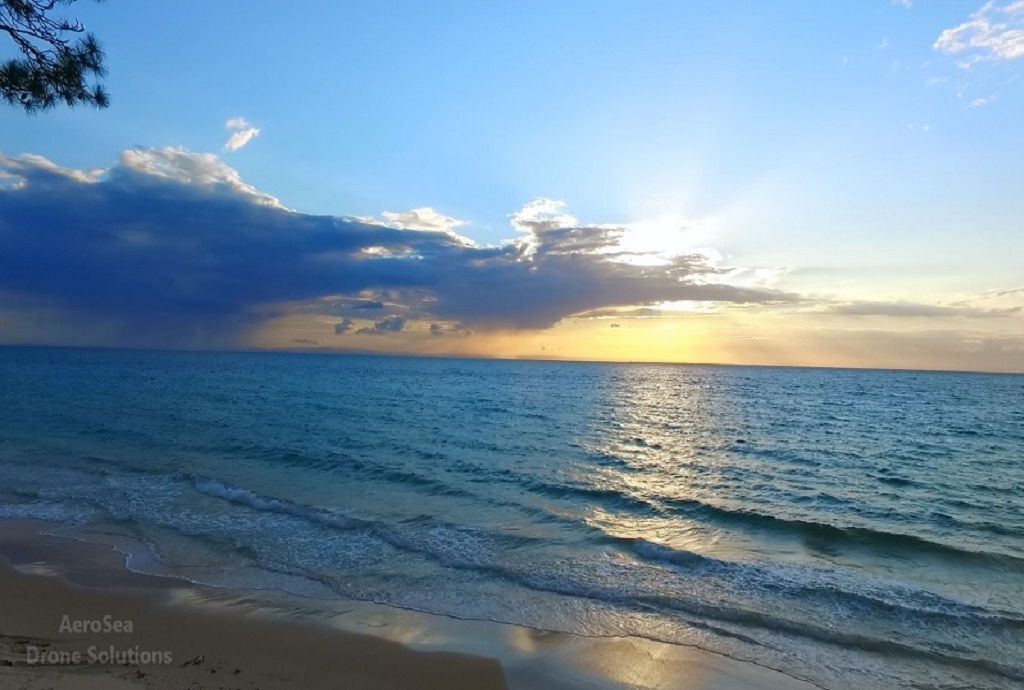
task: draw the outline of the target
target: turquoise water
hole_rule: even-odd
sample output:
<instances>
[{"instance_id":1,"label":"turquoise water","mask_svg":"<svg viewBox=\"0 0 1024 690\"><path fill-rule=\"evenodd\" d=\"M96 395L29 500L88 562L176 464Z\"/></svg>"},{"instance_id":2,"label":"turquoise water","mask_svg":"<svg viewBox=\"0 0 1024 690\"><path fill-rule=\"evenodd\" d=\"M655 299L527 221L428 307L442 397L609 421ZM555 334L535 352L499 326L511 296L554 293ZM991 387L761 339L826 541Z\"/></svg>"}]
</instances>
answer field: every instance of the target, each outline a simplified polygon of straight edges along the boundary
<instances>
[{"instance_id":1,"label":"turquoise water","mask_svg":"<svg viewBox=\"0 0 1024 690\"><path fill-rule=\"evenodd\" d=\"M0 348L0 516L44 517L83 527L105 525L133 537L132 566L220 586L276 589L307 597L353 598L468 619L483 619L593 636L633 635L702 648L763 664L829 688L1024 688L1024 377L1005 375L650 365L580 364L266 354L173 353Z\"/></svg>"}]
</instances>

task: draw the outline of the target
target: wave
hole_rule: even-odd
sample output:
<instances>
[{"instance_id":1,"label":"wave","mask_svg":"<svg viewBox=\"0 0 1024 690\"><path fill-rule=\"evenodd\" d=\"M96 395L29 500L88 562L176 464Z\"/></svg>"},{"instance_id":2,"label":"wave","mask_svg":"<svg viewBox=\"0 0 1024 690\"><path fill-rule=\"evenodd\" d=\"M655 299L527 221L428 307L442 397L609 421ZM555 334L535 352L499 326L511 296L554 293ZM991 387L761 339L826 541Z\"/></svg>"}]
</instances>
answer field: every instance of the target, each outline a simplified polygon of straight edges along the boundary
<instances>
[{"instance_id":1,"label":"wave","mask_svg":"<svg viewBox=\"0 0 1024 690\"><path fill-rule=\"evenodd\" d=\"M536 480L522 479L520 483L528 490L555 498L577 498L641 514L681 513L697 519L725 526L787 533L808 542L820 541L828 544L874 550L899 549L903 551L908 550L961 560L973 560L985 564L995 564L1016 569L1024 568L1024 555L951 544L921 536L857 525L842 525L768 514L757 510L727 508L695 499L657 497L647 498L636 496L616 488L553 483ZM978 523L966 526L999 534L1017 534L1014 530L992 523Z\"/></svg>"},{"instance_id":2,"label":"wave","mask_svg":"<svg viewBox=\"0 0 1024 690\"><path fill-rule=\"evenodd\" d=\"M419 519L415 530L409 520L398 526L379 521L361 519L262 495L215 480L195 480L196 490L256 510L284 514L332 528L344 530L363 529L402 551L420 554L444 566L489 573L533 589L618 603L657 603L661 606L721 619L778 629L769 618L752 611L732 610L677 598L654 598L627 589L613 590L604 585L595 588L577 580L551 578L490 561L500 541L514 540L517 546L537 543L533 538L501 536L447 524L425 517ZM776 573L764 566L723 561L689 551L674 549L639 538L609 538L644 559L713 572L737 582L755 582L782 595L827 597L846 609L868 606L880 615L896 620L912 617L958 626L967 621L977 625L1024 629L1024 618L1002 612L998 613L919 590L896 591L892 596L902 601L896 602L859 592L835 582L816 582L825 574L804 568L792 568ZM805 623L783 625L786 632ZM581 564L565 569L569 574Z\"/></svg>"},{"instance_id":3,"label":"wave","mask_svg":"<svg viewBox=\"0 0 1024 690\"><path fill-rule=\"evenodd\" d=\"M393 483L415 486L432 495L484 500L479 496L459 487L425 476L418 472L391 467L383 463L356 458L335 450L326 450L318 454L264 447L257 444L233 444L217 448L217 452L224 452L250 458L254 458L272 465L284 465L305 471L313 470L332 473L367 476ZM88 473L106 477L114 473L160 476L167 474L167 468L148 468L94 455L85 457L86 464L83 469Z\"/></svg>"},{"instance_id":4,"label":"wave","mask_svg":"<svg viewBox=\"0 0 1024 690\"><path fill-rule=\"evenodd\" d=\"M883 638L817 625L806 620L795 620L729 605L713 604L699 598L639 593L607 586L593 586L570 579L554 578L542 571L519 571L497 566L488 566L485 570L507 580L535 591L591 600L633 610L683 614L683 623L691 627L711 630L717 634L738 639L760 646L770 643L752 636L722 627L721 623L741 625L746 630L757 629L836 646L902 658L911 657L949 667L966 668L1015 680L1024 680L1024 669L975 655L971 648L946 645L942 652L902 640ZM692 553L697 560L706 558Z\"/></svg>"},{"instance_id":5,"label":"wave","mask_svg":"<svg viewBox=\"0 0 1024 690\"><path fill-rule=\"evenodd\" d=\"M663 499L662 504L679 512L706 518L719 523L746 526L754 528L788 532L805 539L816 539L833 544L875 549L895 548L925 552L956 559L976 560L1019 568L1024 567L1024 556L997 551L984 551L964 546L957 546L915 535L855 525L841 525L773 515L753 510L725 508L693 499Z\"/></svg>"},{"instance_id":6,"label":"wave","mask_svg":"<svg viewBox=\"0 0 1024 690\"><path fill-rule=\"evenodd\" d=\"M581 599L636 613L657 613L674 617L684 624L759 645L757 629L871 652L920 658L929 662L963 667L1024 681L1024 671L995 660L976 657L970 648L952 644L938 652L925 636L875 636L856 629L848 631L744 605L741 599L724 598L702 588L664 591L646 585L645 572L626 562L561 559L553 561L509 562L505 555L519 546L544 546L536 539L471 529L423 516L397 523L364 519L340 512L270 496L212 478L180 475L166 478L174 482L184 481L200 494L250 510L282 515L330 530L365 532L401 551L418 554L439 565L493 577L533 591ZM887 602L832 582L823 584L794 570L777 573L766 567L719 560L693 552L673 549L645 539L613 539L615 545L647 562L660 562L681 568L683 577L699 571L715 576L711 584L722 582L735 593L748 587L757 591L752 602L771 603L778 611L786 611L786 597L828 597L831 604L852 612L869 606L873 616L904 626L913 618L951 631L966 625L984 640L1005 626L1020 631L1023 621L1008 619L951 600L927 599L928 593L919 592L913 606ZM306 577L321 584L336 584L311 562L282 563L271 551L247 549L246 541L231 540L224 545L239 550L244 557L279 572ZM190 537L197 528L193 523L186 532Z\"/></svg>"},{"instance_id":7,"label":"wave","mask_svg":"<svg viewBox=\"0 0 1024 690\"><path fill-rule=\"evenodd\" d=\"M543 481L526 479L520 482L532 491L554 498L579 498L642 512L657 512L657 505L645 499L631 495L614 488L594 487L578 485L555 484Z\"/></svg>"},{"instance_id":8,"label":"wave","mask_svg":"<svg viewBox=\"0 0 1024 690\"><path fill-rule=\"evenodd\" d=\"M510 548L536 542L534 538L516 535L498 535L442 522L426 516L403 521L400 527L383 521L362 519L331 510L313 507L281 499L269 497L216 480L196 478L193 482L196 489L202 493L259 511L275 513L297 518L317 525L340 530L362 530L398 549L423 555L442 565L453 567L477 566L481 564L480 555L471 553L473 546L479 551L495 548L487 543L500 541L503 547Z\"/></svg>"},{"instance_id":9,"label":"wave","mask_svg":"<svg viewBox=\"0 0 1024 690\"><path fill-rule=\"evenodd\" d=\"M868 606L874 613L872 618L877 621L881 616L905 622L910 618L922 619L930 626L942 624L964 632L964 626L970 624L995 629L1007 629L1008 634L1015 635L1024 628L1024 617L1002 612L995 612L919 590L901 595L926 600L922 608L887 601L872 595L840 588L834 584L819 584L800 577L796 571L807 569L793 567L774 576L763 566L723 561L686 550L675 549L640 538L619 539L632 547L634 552L647 559L689 569L708 569L723 572L742 570L736 580L751 581L761 586L772 582L784 589L791 589L794 595L826 595L852 606ZM664 608L707 617L711 619L771 630L830 644L856 648L871 652L905 657L909 656L949 666L966 667L1016 680L1024 680L1024 668L977 656L971 648L946 644L941 651L912 643L909 639L883 638L814 624L805 620L792 620L778 615L663 596L640 596L637 600Z\"/></svg>"},{"instance_id":10,"label":"wave","mask_svg":"<svg viewBox=\"0 0 1024 690\"><path fill-rule=\"evenodd\" d=\"M295 517L329 527L341 529L352 529L369 528L374 523L346 516L333 512L263 495L216 480L195 478L192 483L199 492L259 511L272 512Z\"/></svg>"},{"instance_id":11,"label":"wave","mask_svg":"<svg viewBox=\"0 0 1024 690\"><path fill-rule=\"evenodd\" d=\"M878 615L884 615L900 620L908 617L927 618L930 623L941 622L954 625L969 622L1024 630L1024 614L1007 611L997 611L945 597L928 591L894 583L886 583L885 591L862 580L855 582L845 582L835 574L806 566L786 566L724 561L686 550L676 549L641 538L615 538L615 540L628 546L641 558L674 566L683 566L689 570L702 569L736 576L736 580L754 580L797 597L825 597L837 600L845 605L871 609Z\"/></svg>"},{"instance_id":12,"label":"wave","mask_svg":"<svg viewBox=\"0 0 1024 690\"><path fill-rule=\"evenodd\" d=\"M92 516L91 512L85 509L80 509L62 502L40 501L5 503L0 504L0 519L15 519L38 520L69 525L83 524Z\"/></svg>"}]
</instances>

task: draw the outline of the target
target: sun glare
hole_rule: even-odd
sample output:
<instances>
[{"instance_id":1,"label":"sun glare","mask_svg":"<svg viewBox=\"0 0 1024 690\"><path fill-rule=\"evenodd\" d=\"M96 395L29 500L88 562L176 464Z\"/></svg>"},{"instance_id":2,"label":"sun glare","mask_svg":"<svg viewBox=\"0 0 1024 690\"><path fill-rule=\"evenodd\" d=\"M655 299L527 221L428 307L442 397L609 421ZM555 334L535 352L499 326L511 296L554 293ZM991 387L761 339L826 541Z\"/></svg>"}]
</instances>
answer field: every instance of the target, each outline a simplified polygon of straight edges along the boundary
<instances>
[{"instance_id":1,"label":"sun glare","mask_svg":"<svg viewBox=\"0 0 1024 690\"><path fill-rule=\"evenodd\" d=\"M667 214L655 218L634 222L627 225L619 241L619 250L625 254L622 260L637 265L664 265L670 263L675 258L688 253L694 249L695 232L692 231L700 222L686 221L679 214Z\"/></svg>"}]
</instances>

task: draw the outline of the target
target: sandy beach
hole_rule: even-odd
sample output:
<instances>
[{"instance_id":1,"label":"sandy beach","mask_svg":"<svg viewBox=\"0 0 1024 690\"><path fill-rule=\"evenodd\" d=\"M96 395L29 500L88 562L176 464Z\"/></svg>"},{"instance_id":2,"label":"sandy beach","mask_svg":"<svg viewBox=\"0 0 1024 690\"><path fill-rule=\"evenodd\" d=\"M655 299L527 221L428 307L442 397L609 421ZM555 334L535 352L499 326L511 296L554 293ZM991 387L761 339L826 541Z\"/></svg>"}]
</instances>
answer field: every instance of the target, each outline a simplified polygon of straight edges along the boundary
<instances>
[{"instance_id":1,"label":"sandy beach","mask_svg":"<svg viewBox=\"0 0 1024 690\"><path fill-rule=\"evenodd\" d=\"M412 615L404 625L377 623L379 635L359 634L343 628L364 627L380 613L350 616L342 622L253 605L252 601L170 578L141 575L125 569L123 556L105 546L40 533L54 526L39 521L0 520L0 686L13 689L98 690L182 687L215 690L318 688L472 688L478 690L493 688L813 688L774 671L697 650L624 637L599 641L488 624ZM415 649L394 641L400 627L415 643L430 626L456 628L464 640L493 639L481 648L494 650L493 658L456 652Z\"/></svg>"},{"instance_id":2,"label":"sandy beach","mask_svg":"<svg viewBox=\"0 0 1024 690\"><path fill-rule=\"evenodd\" d=\"M2 548L9 561L0 565L0 685L6 688L106 689L190 687L229 690L249 688L506 688L498 662L456 654L417 652L383 639L347 633L321 625L204 610L194 606L174 606L169 603L184 594L185 583L133 574L123 569L116 553L87 544L37 536L39 523L10 522L2 524ZM68 578L24 573L25 569L45 574L58 547L65 564L74 564ZM135 649L138 660L124 656ZM117 654L107 661L102 654Z\"/></svg>"}]
</instances>

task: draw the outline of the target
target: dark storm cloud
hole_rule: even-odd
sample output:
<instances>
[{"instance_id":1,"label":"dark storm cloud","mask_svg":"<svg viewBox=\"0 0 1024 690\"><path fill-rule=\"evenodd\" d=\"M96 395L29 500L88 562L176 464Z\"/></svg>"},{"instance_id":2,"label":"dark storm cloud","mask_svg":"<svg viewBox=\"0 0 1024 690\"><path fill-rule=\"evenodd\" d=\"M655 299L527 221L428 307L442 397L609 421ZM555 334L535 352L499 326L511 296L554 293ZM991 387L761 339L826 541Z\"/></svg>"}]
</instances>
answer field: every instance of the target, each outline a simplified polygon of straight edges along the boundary
<instances>
[{"instance_id":1,"label":"dark storm cloud","mask_svg":"<svg viewBox=\"0 0 1024 690\"><path fill-rule=\"evenodd\" d=\"M393 316L374 323L373 327L368 327L360 328L357 332L358 334L376 335L401 332L405 327L408 321L405 317Z\"/></svg>"},{"instance_id":2,"label":"dark storm cloud","mask_svg":"<svg viewBox=\"0 0 1024 690\"><path fill-rule=\"evenodd\" d=\"M292 211L243 182L235 171L210 154L193 154L179 149L137 150L124 151L117 166L105 171L66 170L38 157L0 158L0 292L45 300L75 316L117 323L137 339L168 340L180 333L239 331L303 303L343 305L325 312L347 317L349 310L388 310L369 332L395 332L403 329L407 318L443 320L480 328L543 328L571 314L601 308L688 299L735 302L786 301L790 296L768 290L717 284L715 269L700 255L678 257L664 265L652 266L617 260L614 246L623 229L603 226L558 227L556 221L521 222L522 239L495 247L476 246L446 230L398 228L363 219L312 215ZM343 320L335 332L344 333L352 326ZM387 300L365 298L366 294L388 294ZM413 295L412 302L395 301Z\"/></svg>"}]
</instances>

